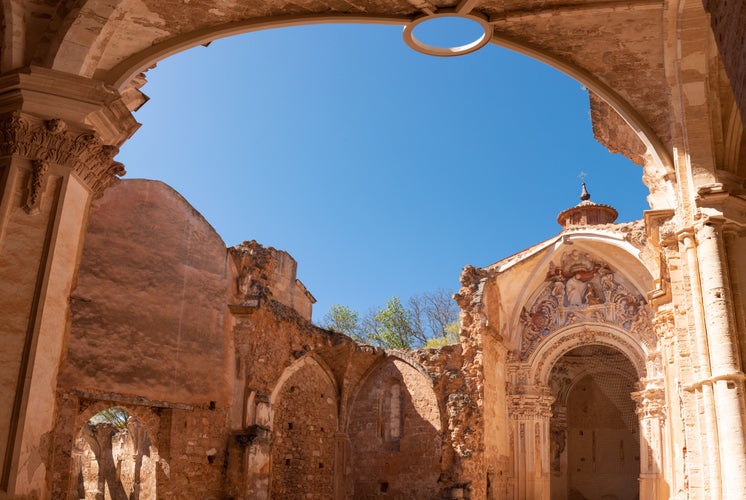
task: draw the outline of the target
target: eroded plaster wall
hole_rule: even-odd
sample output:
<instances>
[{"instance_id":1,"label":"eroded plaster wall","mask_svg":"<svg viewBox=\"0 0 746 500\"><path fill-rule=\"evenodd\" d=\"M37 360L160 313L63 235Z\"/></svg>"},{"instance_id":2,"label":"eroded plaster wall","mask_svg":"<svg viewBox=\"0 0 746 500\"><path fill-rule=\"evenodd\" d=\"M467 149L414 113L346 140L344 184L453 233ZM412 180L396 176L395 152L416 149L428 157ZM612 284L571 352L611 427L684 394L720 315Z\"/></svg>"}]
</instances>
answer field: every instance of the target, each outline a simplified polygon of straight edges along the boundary
<instances>
[{"instance_id":1,"label":"eroded plaster wall","mask_svg":"<svg viewBox=\"0 0 746 500\"><path fill-rule=\"evenodd\" d=\"M151 400L164 400L188 404L206 404L215 400L225 405L228 399L227 381L230 340L226 333L228 268L225 244L210 225L173 189L160 182L128 179L115 185L100 199L95 201L90 218L79 278L71 297L72 326L67 354L59 379L60 390L75 388L85 392L136 395Z\"/></svg>"}]
</instances>

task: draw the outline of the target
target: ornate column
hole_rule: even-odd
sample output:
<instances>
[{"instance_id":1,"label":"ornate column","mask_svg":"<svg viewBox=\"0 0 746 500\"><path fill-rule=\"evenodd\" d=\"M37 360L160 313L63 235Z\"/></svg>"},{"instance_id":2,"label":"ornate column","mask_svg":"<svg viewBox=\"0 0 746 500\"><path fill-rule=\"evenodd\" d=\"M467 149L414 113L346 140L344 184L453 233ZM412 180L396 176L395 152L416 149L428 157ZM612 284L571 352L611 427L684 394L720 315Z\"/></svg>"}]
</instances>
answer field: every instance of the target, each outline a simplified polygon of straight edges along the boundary
<instances>
[{"instance_id":1,"label":"ornate column","mask_svg":"<svg viewBox=\"0 0 746 500\"><path fill-rule=\"evenodd\" d=\"M699 274L695 236L692 231L682 231L679 235L680 250L688 272L690 299L687 309L687 316L691 312L692 325L689 350L692 354L693 382L686 388L696 396L700 393L701 397L694 397L692 401L682 394L683 404L689 406L684 413L697 417L699 430L697 437L701 443L701 456L696 462L687 465L702 470L705 487L709 486L708 494L715 498L721 498L720 450L718 444L718 430L715 412L715 403L712 385L706 382L711 380L711 368L709 354L709 339L706 333L704 305L700 299L702 296L701 283Z\"/></svg>"},{"instance_id":2,"label":"ornate column","mask_svg":"<svg viewBox=\"0 0 746 500\"><path fill-rule=\"evenodd\" d=\"M666 412L664 382L661 378L654 380L643 380L644 390L630 394L636 403L637 413L639 417L640 431L640 500L653 500L667 497L660 483L662 479L664 436L663 427L665 423Z\"/></svg>"},{"instance_id":3,"label":"ornate column","mask_svg":"<svg viewBox=\"0 0 746 500\"><path fill-rule=\"evenodd\" d=\"M550 432L549 425L553 398L548 387L532 387L524 392L509 394L508 399L512 438L514 462L514 499L519 500L550 500Z\"/></svg>"},{"instance_id":4,"label":"ornate column","mask_svg":"<svg viewBox=\"0 0 746 500\"><path fill-rule=\"evenodd\" d=\"M90 200L104 190L114 178L124 172L122 165L112 160L119 147L139 126L116 92L95 81L39 68L29 68L0 77L0 317L4 318L0 338L0 491L12 497L48 498L51 431L54 426L56 379L66 340L69 295L77 274Z\"/></svg>"},{"instance_id":5,"label":"ornate column","mask_svg":"<svg viewBox=\"0 0 746 500\"><path fill-rule=\"evenodd\" d=\"M704 308L705 325L709 348L709 359L712 373L710 381L702 381L706 385L712 385L719 436L723 499L741 499L746 488L746 439L744 425L746 406L744 399L744 379L736 335L736 328L723 235L724 220L707 219L696 228L697 252L701 290L701 296Z\"/></svg>"}]
</instances>

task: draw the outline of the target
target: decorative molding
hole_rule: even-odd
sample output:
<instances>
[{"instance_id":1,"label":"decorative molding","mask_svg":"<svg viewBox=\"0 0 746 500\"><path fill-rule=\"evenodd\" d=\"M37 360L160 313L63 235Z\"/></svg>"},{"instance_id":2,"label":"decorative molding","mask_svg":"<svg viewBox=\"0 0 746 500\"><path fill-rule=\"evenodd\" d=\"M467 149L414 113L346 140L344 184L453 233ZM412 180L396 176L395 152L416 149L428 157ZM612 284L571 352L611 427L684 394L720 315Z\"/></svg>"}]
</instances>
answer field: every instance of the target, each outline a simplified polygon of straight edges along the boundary
<instances>
[{"instance_id":1,"label":"decorative molding","mask_svg":"<svg viewBox=\"0 0 746 500\"><path fill-rule=\"evenodd\" d=\"M674 318L672 310L668 309L669 310L659 310L652 321L657 338L662 339L674 333Z\"/></svg>"},{"instance_id":2,"label":"decorative molding","mask_svg":"<svg viewBox=\"0 0 746 500\"><path fill-rule=\"evenodd\" d=\"M99 195L112 183L116 176L124 176L125 170L122 164L112 160L118 152L118 147L103 144L93 133L76 133L69 130L64 121L57 119L48 120L38 123L34 123L19 112L15 111L0 118L0 156L19 156L34 161L34 167L30 191L26 204L26 210L30 213L37 209L40 201L39 196L50 165L53 164L68 168L86 184L95 195ZM38 162L47 163L46 167L37 167Z\"/></svg>"},{"instance_id":3,"label":"decorative molding","mask_svg":"<svg viewBox=\"0 0 746 500\"><path fill-rule=\"evenodd\" d=\"M32 215L40 212L41 196L46 183L46 179L50 166L50 162L45 160L33 160L32 164L33 168L30 179L30 184L24 208L28 214Z\"/></svg>"},{"instance_id":4,"label":"decorative molding","mask_svg":"<svg viewBox=\"0 0 746 500\"><path fill-rule=\"evenodd\" d=\"M518 420L529 419L549 419L552 415L551 406L554 400L554 396L542 394L512 394L508 395L508 408L511 418Z\"/></svg>"},{"instance_id":5,"label":"decorative molding","mask_svg":"<svg viewBox=\"0 0 746 500\"><path fill-rule=\"evenodd\" d=\"M563 255L560 267L550 262L544 286L529 307L523 307L520 315L521 339L520 360L527 360L540 343L554 332L569 325L577 323L608 324L619 327L634 334L650 349L654 348L657 342L652 326L652 313L643 296L615 274L608 264L578 250L573 250Z\"/></svg>"},{"instance_id":6,"label":"decorative molding","mask_svg":"<svg viewBox=\"0 0 746 500\"><path fill-rule=\"evenodd\" d=\"M606 346L616 349L625 354L632 363L640 377L646 372L645 359L640 356L642 352L641 346L625 335L614 331L600 328L592 329L587 326L580 326L559 332L555 338L539 353L537 359L526 369L530 371L529 380L535 384L548 383L549 372L559 358L571 350L584 345L594 344Z\"/></svg>"}]
</instances>

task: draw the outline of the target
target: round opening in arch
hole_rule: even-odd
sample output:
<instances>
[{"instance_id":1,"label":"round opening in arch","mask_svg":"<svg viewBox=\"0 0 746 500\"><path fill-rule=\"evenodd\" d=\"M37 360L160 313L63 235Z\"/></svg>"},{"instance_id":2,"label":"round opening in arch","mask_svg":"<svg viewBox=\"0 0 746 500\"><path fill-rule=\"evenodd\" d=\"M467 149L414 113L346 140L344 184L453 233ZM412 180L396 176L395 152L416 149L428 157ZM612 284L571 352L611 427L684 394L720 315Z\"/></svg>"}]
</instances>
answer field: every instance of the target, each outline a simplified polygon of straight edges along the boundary
<instances>
[{"instance_id":1,"label":"round opening in arch","mask_svg":"<svg viewBox=\"0 0 746 500\"><path fill-rule=\"evenodd\" d=\"M451 13L437 14L418 19L406 27L404 33L404 39L409 46L418 51L429 55L444 56L463 55L477 50L485 45L491 37L491 26L484 20L474 15L462 15Z\"/></svg>"}]
</instances>

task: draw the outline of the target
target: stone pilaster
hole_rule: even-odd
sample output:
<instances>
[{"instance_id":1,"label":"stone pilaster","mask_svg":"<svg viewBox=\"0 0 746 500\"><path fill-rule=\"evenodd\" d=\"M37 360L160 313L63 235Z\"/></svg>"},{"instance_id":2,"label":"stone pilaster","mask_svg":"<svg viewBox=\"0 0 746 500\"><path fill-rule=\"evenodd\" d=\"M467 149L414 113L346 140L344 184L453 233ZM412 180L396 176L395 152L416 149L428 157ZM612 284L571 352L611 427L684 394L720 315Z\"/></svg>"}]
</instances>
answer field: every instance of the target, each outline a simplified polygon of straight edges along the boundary
<instances>
[{"instance_id":1,"label":"stone pilaster","mask_svg":"<svg viewBox=\"0 0 746 500\"><path fill-rule=\"evenodd\" d=\"M255 436L246 449L245 461L246 489L245 493L247 498L262 500L269 499L270 495L270 472L271 450L271 433L268 428L264 428L256 426L252 432Z\"/></svg>"},{"instance_id":2,"label":"stone pilaster","mask_svg":"<svg viewBox=\"0 0 746 500\"><path fill-rule=\"evenodd\" d=\"M666 412L664 382L661 378L656 380L643 380L644 389L630 394L636 403L636 408L640 424L640 500L653 500L663 497L662 479L664 442L664 431Z\"/></svg>"},{"instance_id":3,"label":"stone pilaster","mask_svg":"<svg viewBox=\"0 0 746 500\"><path fill-rule=\"evenodd\" d=\"M334 496L335 500L343 500L351 497L352 491L348 490L347 480L348 476L347 470L350 459L350 441L348 433L336 432L334 439L334 446L335 450L334 463Z\"/></svg>"},{"instance_id":4,"label":"stone pilaster","mask_svg":"<svg viewBox=\"0 0 746 500\"><path fill-rule=\"evenodd\" d=\"M524 392L508 395L508 404L512 435L514 466L514 498L518 500L548 500L550 496L550 433L549 424L551 416L551 405L554 399L551 395L548 387L533 387Z\"/></svg>"},{"instance_id":5,"label":"stone pilaster","mask_svg":"<svg viewBox=\"0 0 746 500\"><path fill-rule=\"evenodd\" d=\"M0 336L0 444L0 490L9 496L41 498L49 497L48 465L54 421L56 380L66 341L69 295L76 278L91 198L102 192L124 168L112 159L123 141L136 130L137 124L116 92L95 81L35 68L0 76L0 313L5 323Z\"/></svg>"}]
</instances>

